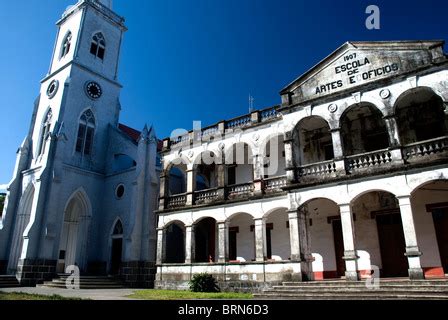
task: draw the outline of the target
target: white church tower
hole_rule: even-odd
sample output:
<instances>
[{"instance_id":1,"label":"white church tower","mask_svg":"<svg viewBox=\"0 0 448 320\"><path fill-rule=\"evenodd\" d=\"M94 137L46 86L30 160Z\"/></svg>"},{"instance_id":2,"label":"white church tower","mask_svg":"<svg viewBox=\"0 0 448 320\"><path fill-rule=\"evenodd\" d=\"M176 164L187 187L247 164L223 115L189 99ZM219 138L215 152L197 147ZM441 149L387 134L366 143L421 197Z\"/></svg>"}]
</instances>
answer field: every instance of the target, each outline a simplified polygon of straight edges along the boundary
<instances>
[{"instance_id":1,"label":"white church tower","mask_svg":"<svg viewBox=\"0 0 448 320\"><path fill-rule=\"evenodd\" d=\"M118 68L121 44L126 29L123 18L113 12L111 0L80 0L73 6L68 7L57 24L58 31L49 71L41 83L40 95L35 103L30 130L18 151L16 166L13 179L10 183L0 228L0 272L16 275L22 284L31 285L53 277L57 273L64 273L68 266L77 265L82 273L119 275L132 286L150 286L155 256L155 226L153 210L157 202L158 174L156 163L157 143L154 130L146 128L141 132L119 124L120 103L119 97L122 86L118 81ZM131 273L140 277L127 277Z\"/></svg>"}]
</instances>

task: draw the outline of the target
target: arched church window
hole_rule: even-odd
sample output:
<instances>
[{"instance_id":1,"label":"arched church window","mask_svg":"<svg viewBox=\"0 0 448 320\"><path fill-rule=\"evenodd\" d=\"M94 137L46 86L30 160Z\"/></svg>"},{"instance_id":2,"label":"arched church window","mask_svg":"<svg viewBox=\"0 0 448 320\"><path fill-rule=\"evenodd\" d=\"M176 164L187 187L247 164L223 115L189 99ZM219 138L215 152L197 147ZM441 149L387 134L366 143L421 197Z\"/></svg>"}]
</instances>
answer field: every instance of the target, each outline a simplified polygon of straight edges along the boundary
<instances>
[{"instance_id":1,"label":"arched church window","mask_svg":"<svg viewBox=\"0 0 448 320\"><path fill-rule=\"evenodd\" d=\"M39 144L38 155L41 155L45 153L46 141L50 133L51 122L52 116L52 111L53 110L49 109L43 120L41 128L41 133L39 141Z\"/></svg>"},{"instance_id":2,"label":"arched church window","mask_svg":"<svg viewBox=\"0 0 448 320\"><path fill-rule=\"evenodd\" d=\"M90 53L96 57L100 58L102 60L104 59L105 53L105 49L106 45L104 37L102 33L96 33L92 38Z\"/></svg>"},{"instance_id":3,"label":"arched church window","mask_svg":"<svg viewBox=\"0 0 448 320\"><path fill-rule=\"evenodd\" d=\"M81 116L79 123L78 133L77 138L76 147L76 151L84 155L90 155L91 153L92 147L95 128L95 119L92 111L87 109Z\"/></svg>"},{"instance_id":4,"label":"arched church window","mask_svg":"<svg viewBox=\"0 0 448 320\"><path fill-rule=\"evenodd\" d=\"M123 233L123 229L122 222L119 220L118 220L115 225L113 232L113 235L122 235Z\"/></svg>"},{"instance_id":5,"label":"arched church window","mask_svg":"<svg viewBox=\"0 0 448 320\"><path fill-rule=\"evenodd\" d=\"M61 51L61 58L65 57L69 52L70 50L72 38L72 33L69 31L64 39Z\"/></svg>"}]
</instances>

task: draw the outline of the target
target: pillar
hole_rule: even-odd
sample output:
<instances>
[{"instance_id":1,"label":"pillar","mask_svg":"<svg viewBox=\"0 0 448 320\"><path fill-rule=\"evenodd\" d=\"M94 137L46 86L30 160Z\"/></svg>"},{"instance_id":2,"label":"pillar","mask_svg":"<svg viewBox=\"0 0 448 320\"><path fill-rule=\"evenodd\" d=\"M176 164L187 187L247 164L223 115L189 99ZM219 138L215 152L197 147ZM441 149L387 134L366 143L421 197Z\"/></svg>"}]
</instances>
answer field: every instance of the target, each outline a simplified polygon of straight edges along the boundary
<instances>
[{"instance_id":1,"label":"pillar","mask_svg":"<svg viewBox=\"0 0 448 320\"><path fill-rule=\"evenodd\" d=\"M406 247L406 252L405 254L408 260L409 268L408 270L410 279L424 279L424 274L421 265L420 257L422 254L419 249L417 241L417 237L415 227L410 198L410 195L406 195L404 196L398 196L397 198L399 202L401 216Z\"/></svg>"},{"instance_id":2,"label":"pillar","mask_svg":"<svg viewBox=\"0 0 448 320\"><path fill-rule=\"evenodd\" d=\"M347 281L356 281L360 279L357 260L359 258L356 253L355 244L355 235L353 215L351 209L350 204L343 204L339 205L340 209L341 220L343 236L344 252L344 258L346 266L346 271L345 273Z\"/></svg>"},{"instance_id":3,"label":"pillar","mask_svg":"<svg viewBox=\"0 0 448 320\"><path fill-rule=\"evenodd\" d=\"M255 244L255 249L256 261L265 261L267 256L266 249L266 222L264 218L260 218L258 219L254 219Z\"/></svg>"},{"instance_id":4,"label":"pillar","mask_svg":"<svg viewBox=\"0 0 448 320\"><path fill-rule=\"evenodd\" d=\"M186 226L185 230L186 234L185 245L185 263L190 264L194 262L195 252L195 238L194 225L190 225L192 226Z\"/></svg>"},{"instance_id":5,"label":"pillar","mask_svg":"<svg viewBox=\"0 0 448 320\"><path fill-rule=\"evenodd\" d=\"M186 172L187 186L186 205L190 206L194 204L194 192L196 187L196 183L195 170L193 164L192 167L188 167L187 171Z\"/></svg>"},{"instance_id":6,"label":"pillar","mask_svg":"<svg viewBox=\"0 0 448 320\"><path fill-rule=\"evenodd\" d=\"M312 263L313 259L310 246L310 238L307 221L306 210L294 209L289 211L288 212L290 237L291 255L291 261L296 262L300 262L300 274L297 280L302 281L313 280L314 278L312 268Z\"/></svg>"},{"instance_id":7,"label":"pillar","mask_svg":"<svg viewBox=\"0 0 448 320\"><path fill-rule=\"evenodd\" d=\"M400 145L400 140L398 127L395 116L393 115L389 115L384 117L383 118L385 122L388 133L389 139L389 144L392 148L401 146Z\"/></svg>"},{"instance_id":8,"label":"pillar","mask_svg":"<svg viewBox=\"0 0 448 320\"><path fill-rule=\"evenodd\" d=\"M164 210L166 207L166 203L168 195L169 197L168 188L169 181L168 174L169 174L168 171L164 171L160 176L160 180L159 199L159 210Z\"/></svg>"},{"instance_id":9,"label":"pillar","mask_svg":"<svg viewBox=\"0 0 448 320\"><path fill-rule=\"evenodd\" d=\"M254 177L253 181L254 185L254 194L257 195L262 195L264 187L263 186L263 166L259 155L254 155L253 158L253 171Z\"/></svg>"},{"instance_id":10,"label":"pillar","mask_svg":"<svg viewBox=\"0 0 448 320\"><path fill-rule=\"evenodd\" d=\"M164 262L166 254L166 236L165 229L163 228L157 228L157 248L156 265L160 265Z\"/></svg>"},{"instance_id":11,"label":"pillar","mask_svg":"<svg viewBox=\"0 0 448 320\"><path fill-rule=\"evenodd\" d=\"M218 199L220 200L224 200L225 198L226 177L226 166L224 161L220 162L222 163L216 164L217 176L218 195Z\"/></svg>"},{"instance_id":12,"label":"pillar","mask_svg":"<svg viewBox=\"0 0 448 320\"><path fill-rule=\"evenodd\" d=\"M285 159L286 165L285 169L288 183L293 183L296 181L295 174L295 162L293 144L294 143L293 136L293 131L285 133L284 142Z\"/></svg>"},{"instance_id":13,"label":"pillar","mask_svg":"<svg viewBox=\"0 0 448 320\"><path fill-rule=\"evenodd\" d=\"M229 253L229 243L228 238L229 234L228 227L228 223L226 222L219 222L217 223L218 227L218 262L220 263L224 263L228 261Z\"/></svg>"},{"instance_id":14,"label":"pillar","mask_svg":"<svg viewBox=\"0 0 448 320\"><path fill-rule=\"evenodd\" d=\"M332 138L332 142L334 155L335 160L343 157L343 146L341 136L341 132L340 128L336 128L330 130Z\"/></svg>"}]
</instances>

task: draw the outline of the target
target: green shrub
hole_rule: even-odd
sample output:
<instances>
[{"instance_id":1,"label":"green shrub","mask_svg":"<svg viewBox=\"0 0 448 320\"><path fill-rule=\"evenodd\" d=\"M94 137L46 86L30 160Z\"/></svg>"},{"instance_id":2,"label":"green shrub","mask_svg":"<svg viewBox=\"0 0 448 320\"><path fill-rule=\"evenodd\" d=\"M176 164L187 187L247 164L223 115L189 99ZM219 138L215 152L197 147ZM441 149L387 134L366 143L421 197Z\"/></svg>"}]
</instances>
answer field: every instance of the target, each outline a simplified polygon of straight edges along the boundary
<instances>
[{"instance_id":1,"label":"green shrub","mask_svg":"<svg viewBox=\"0 0 448 320\"><path fill-rule=\"evenodd\" d=\"M215 278L211 275L206 273L201 273L193 276L192 280L189 281L190 286L190 290L193 292L220 292L220 289Z\"/></svg>"}]
</instances>

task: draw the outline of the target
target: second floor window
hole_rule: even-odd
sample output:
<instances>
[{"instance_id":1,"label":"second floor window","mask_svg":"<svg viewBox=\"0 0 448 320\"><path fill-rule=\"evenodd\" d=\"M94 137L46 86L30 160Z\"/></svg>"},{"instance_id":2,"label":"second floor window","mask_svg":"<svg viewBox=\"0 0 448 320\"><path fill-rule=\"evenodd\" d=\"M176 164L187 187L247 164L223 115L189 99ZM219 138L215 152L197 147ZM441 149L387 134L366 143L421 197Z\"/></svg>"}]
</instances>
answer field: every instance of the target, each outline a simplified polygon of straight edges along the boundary
<instances>
[{"instance_id":1,"label":"second floor window","mask_svg":"<svg viewBox=\"0 0 448 320\"><path fill-rule=\"evenodd\" d=\"M93 114L91 110L86 110L82 115L79 122L78 132L76 144L76 152L80 153L83 155L90 155L92 150L93 141L95 128L95 119Z\"/></svg>"},{"instance_id":2,"label":"second floor window","mask_svg":"<svg viewBox=\"0 0 448 320\"><path fill-rule=\"evenodd\" d=\"M61 50L61 58L65 57L70 51L71 43L72 39L72 35L70 31L69 31L64 39L63 44Z\"/></svg>"},{"instance_id":3,"label":"second floor window","mask_svg":"<svg viewBox=\"0 0 448 320\"><path fill-rule=\"evenodd\" d=\"M99 59L103 60L105 55L105 49L106 45L104 37L102 33L98 33L93 36L91 44L90 53L96 57L100 58Z\"/></svg>"}]
</instances>

